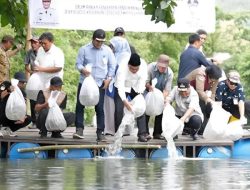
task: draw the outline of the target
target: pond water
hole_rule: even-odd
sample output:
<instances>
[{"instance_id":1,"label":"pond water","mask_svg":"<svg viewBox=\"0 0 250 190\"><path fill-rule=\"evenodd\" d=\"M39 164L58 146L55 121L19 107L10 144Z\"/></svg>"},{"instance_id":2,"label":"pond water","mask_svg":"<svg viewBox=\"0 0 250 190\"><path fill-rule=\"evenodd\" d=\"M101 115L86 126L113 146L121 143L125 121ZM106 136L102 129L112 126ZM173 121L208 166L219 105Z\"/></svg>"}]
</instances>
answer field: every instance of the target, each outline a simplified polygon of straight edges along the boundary
<instances>
[{"instance_id":1,"label":"pond water","mask_svg":"<svg viewBox=\"0 0 250 190\"><path fill-rule=\"evenodd\" d=\"M250 161L246 160L241 160L225 159L221 160L215 159L185 159L185 158L174 160L175 159L156 160L109 158L96 158L92 159L68 160L47 159L43 160L34 159L12 160L4 159L0 160L0 190L46 189L57 190L57 189L74 190L82 189L91 190L127 189L131 190L136 189L140 190L147 189L157 190L158 189L198 190L203 189L208 190L223 189L250 189Z\"/></svg>"}]
</instances>

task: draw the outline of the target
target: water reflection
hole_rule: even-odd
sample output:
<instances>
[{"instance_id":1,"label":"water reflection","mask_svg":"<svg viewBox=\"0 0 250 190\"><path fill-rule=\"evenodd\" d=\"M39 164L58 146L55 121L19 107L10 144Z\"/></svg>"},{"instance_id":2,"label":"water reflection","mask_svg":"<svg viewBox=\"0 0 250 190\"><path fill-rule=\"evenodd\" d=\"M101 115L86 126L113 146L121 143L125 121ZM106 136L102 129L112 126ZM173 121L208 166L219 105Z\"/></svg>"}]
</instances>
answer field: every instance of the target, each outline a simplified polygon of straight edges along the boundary
<instances>
[{"instance_id":1,"label":"water reflection","mask_svg":"<svg viewBox=\"0 0 250 190\"><path fill-rule=\"evenodd\" d=\"M199 159L163 160L149 160L137 159L133 160L121 159L109 159L74 160L57 160L53 159L47 160L0 160L0 189L13 190L34 189L38 190L41 189L55 190L60 189L68 189L72 190L85 189L89 190L96 189L100 190L115 189L178 189L190 189L194 190L203 189L209 190L220 189L250 189L250 162L245 160L203 160Z\"/></svg>"}]
</instances>

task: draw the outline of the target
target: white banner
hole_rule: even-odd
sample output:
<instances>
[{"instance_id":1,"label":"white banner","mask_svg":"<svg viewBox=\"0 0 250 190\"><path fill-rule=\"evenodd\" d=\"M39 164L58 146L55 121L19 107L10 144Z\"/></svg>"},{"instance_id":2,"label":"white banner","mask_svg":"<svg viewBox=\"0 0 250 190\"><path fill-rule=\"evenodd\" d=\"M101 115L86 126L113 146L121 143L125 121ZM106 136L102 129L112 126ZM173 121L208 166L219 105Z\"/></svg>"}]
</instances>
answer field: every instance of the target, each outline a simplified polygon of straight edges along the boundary
<instances>
[{"instance_id":1,"label":"white banner","mask_svg":"<svg viewBox=\"0 0 250 190\"><path fill-rule=\"evenodd\" d=\"M29 10L30 24L32 28L42 28L65 29L93 30L101 28L107 31L114 31L115 28L119 26L123 27L125 31L142 32L164 32L187 33L195 32L198 29L203 29L209 32L214 32L215 28L215 0L176 0L177 6L174 11L175 20L176 22L168 28L166 24L161 22L156 24L151 19L151 15L145 15L142 6L142 0L29 0Z\"/></svg>"}]
</instances>

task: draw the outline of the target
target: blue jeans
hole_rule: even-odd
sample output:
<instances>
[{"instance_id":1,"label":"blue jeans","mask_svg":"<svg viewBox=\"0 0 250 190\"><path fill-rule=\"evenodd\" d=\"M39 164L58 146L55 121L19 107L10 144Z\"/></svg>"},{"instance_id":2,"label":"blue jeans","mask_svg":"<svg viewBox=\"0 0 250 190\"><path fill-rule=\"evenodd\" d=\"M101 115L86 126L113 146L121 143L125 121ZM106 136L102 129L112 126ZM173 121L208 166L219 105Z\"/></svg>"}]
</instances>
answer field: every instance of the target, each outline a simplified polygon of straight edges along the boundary
<instances>
[{"instance_id":1,"label":"blue jeans","mask_svg":"<svg viewBox=\"0 0 250 190\"><path fill-rule=\"evenodd\" d=\"M104 108L103 110L104 104L104 100L105 90L100 87L99 88L99 92L100 96L99 97L99 101L97 105L96 104L95 109L97 120L97 133L101 133L103 132L105 127L104 118ZM75 124L76 128L83 128L84 130L84 112L85 106L82 105L79 100L79 96L82 84L80 83L78 84L77 97L76 109L75 111L76 115Z\"/></svg>"}]
</instances>

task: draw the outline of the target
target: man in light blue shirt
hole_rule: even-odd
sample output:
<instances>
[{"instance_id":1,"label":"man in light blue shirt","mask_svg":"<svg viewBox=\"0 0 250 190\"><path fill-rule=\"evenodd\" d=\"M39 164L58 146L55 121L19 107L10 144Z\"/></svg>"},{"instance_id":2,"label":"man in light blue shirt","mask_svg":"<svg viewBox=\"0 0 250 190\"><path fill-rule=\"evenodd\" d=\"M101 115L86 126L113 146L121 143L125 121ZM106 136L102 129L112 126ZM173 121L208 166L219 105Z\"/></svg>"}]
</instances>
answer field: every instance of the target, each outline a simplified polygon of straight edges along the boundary
<instances>
[{"instance_id":1,"label":"man in light blue shirt","mask_svg":"<svg viewBox=\"0 0 250 190\"><path fill-rule=\"evenodd\" d=\"M73 138L77 138L80 139L84 138L83 134L84 124L84 106L80 103L79 99L79 95L82 83L87 76L91 75L95 80L99 88L100 97L99 98L99 103L95 107L97 118L97 141L106 141L106 140L103 134L104 128L105 127L104 120L104 113L103 108L105 91L108 87L110 82L115 75L115 71L116 63L114 55L111 49L103 43L105 42L105 31L101 29L98 29L93 33L92 42L80 48L76 61L76 67L80 74L80 79L78 87L77 95L76 112L76 118L75 122L76 128L76 133L73 134ZM88 68L88 67L91 67L91 73Z\"/></svg>"}]
</instances>

